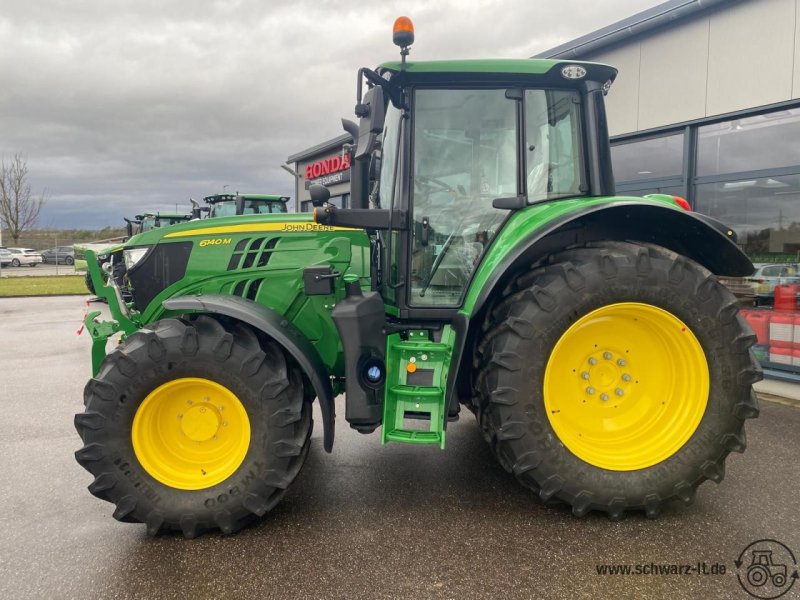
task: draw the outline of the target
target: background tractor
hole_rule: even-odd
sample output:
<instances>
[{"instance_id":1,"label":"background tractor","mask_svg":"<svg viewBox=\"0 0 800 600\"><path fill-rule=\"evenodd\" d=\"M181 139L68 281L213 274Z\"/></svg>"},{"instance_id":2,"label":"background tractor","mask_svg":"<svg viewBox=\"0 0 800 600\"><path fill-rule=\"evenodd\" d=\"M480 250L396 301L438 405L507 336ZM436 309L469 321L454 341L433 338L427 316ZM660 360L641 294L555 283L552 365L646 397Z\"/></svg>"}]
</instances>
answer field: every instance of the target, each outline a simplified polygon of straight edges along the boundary
<instances>
[{"instance_id":1,"label":"background tractor","mask_svg":"<svg viewBox=\"0 0 800 600\"><path fill-rule=\"evenodd\" d=\"M756 340L738 311L737 301L715 275L746 276L753 270L728 227L690 211L685 201L665 194L636 198L615 196L603 97L617 74L609 65L552 60L483 60L406 62L414 31L405 17L395 25L394 40L401 48L401 60L358 72L356 123L343 123L355 140L351 163L351 209L328 205L328 190L313 185L314 220L307 214L264 214L195 221L139 234L126 242L123 258L132 301L125 303L112 277L105 283L95 260L88 263L98 292L108 299L112 321L99 321L97 311L86 316L92 338L93 377L85 387L85 409L74 421L84 444L75 457L95 477L88 490L113 504L117 520L146 523L148 533L177 529L190 538L209 528L231 533L272 509L298 474L310 447L313 399L320 404L323 449L330 452L334 441L334 397L344 392L344 420L365 435L379 428L382 442L446 446L446 424L471 411L500 464L543 501L566 503L577 517L596 509L616 519L633 510L654 518L668 500L690 503L704 480L722 481L727 453L745 449L744 421L759 414L752 386L762 375L749 349ZM124 340L106 355L106 341L118 332Z\"/></svg>"}]
</instances>

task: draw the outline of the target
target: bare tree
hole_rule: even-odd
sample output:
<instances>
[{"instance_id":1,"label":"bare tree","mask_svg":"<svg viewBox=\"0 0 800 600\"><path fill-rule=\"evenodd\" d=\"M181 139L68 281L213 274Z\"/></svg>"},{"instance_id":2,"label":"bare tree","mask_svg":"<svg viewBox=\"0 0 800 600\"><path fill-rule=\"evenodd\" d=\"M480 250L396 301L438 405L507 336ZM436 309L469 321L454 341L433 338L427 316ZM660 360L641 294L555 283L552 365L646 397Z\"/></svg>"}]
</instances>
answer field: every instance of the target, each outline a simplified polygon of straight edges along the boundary
<instances>
[{"instance_id":1,"label":"bare tree","mask_svg":"<svg viewBox=\"0 0 800 600\"><path fill-rule=\"evenodd\" d=\"M45 201L44 193L37 197L32 197L28 176L27 160L22 155L17 153L7 160L3 158L0 162L0 225L6 228L17 245L21 233L30 229L35 225Z\"/></svg>"}]
</instances>

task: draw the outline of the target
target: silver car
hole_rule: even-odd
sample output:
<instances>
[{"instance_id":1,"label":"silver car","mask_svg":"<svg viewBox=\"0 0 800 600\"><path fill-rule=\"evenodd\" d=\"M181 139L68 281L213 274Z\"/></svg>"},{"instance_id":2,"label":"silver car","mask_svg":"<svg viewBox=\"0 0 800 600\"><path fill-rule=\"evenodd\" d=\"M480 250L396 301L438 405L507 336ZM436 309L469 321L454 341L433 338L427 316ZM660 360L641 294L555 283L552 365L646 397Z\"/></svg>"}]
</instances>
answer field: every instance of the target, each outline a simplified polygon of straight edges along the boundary
<instances>
[{"instance_id":1,"label":"silver car","mask_svg":"<svg viewBox=\"0 0 800 600\"><path fill-rule=\"evenodd\" d=\"M9 247L8 249L12 254L11 266L17 267L24 266L36 266L43 262L42 255L34 249L24 248L13 248Z\"/></svg>"}]
</instances>

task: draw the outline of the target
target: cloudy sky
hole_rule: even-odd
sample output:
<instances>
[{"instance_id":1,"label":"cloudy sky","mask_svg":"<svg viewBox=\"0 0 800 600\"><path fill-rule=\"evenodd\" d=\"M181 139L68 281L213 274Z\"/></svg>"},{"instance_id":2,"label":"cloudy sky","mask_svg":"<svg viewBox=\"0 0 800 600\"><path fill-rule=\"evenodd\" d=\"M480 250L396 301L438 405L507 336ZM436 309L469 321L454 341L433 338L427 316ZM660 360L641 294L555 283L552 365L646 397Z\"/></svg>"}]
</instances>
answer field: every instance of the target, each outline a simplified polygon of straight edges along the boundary
<instances>
[{"instance_id":1,"label":"cloudy sky","mask_svg":"<svg viewBox=\"0 0 800 600\"><path fill-rule=\"evenodd\" d=\"M27 156L33 193L45 191L48 201L39 225L49 227L99 227L122 224L122 218L143 209L188 210L188 200L219 192L227 185L229 191L293 194L292 177L280 168L290 154L340 134L339 117L352 118L357 68L397 58L397 48L391 44L391 24L402 13L412 18L417 33L411 59L527 57L660 3L655 0L469 0L420 0L355 2L344 0L213 0L2 0L0 28L0 156L19 152Z\"/></svg>"}]
</instances>

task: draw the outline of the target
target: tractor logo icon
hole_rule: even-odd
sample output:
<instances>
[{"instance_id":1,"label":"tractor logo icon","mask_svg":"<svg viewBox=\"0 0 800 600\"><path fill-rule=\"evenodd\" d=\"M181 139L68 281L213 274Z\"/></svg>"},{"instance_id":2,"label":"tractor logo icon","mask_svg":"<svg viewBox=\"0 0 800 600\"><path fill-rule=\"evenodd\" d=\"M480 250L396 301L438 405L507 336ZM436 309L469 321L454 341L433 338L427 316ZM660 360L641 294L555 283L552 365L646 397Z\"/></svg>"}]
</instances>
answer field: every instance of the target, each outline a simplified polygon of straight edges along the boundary
<instances>
[{"instance_id":1,"label":"tractor logo icon","mask_svg":"<svg viewBox=\"0 0 800 600\"><path fill-rule=\"evenodd\" d=\"M753 597L765 600L770 600L781 597L791 589L798 578L797 562L792 551L782 543L775 540L766 539L754 542L747 546L740 554L735 563L737 570L737 577L743 589Z\"/></svg>"},{"instance_id":2,"label":"tractor logo icon","mask_svg":"<svg viewBox=\"0 0 800 600\"><path fill-rule=\"evenodd\" d=\"M776 565L773 561L772 556L772 550L752 550L752 562L747 571L746 577L749 584L755 587L761 587L771 580L772 585L776 587L783 587L786 582L787 565L783 564Z\"/></svg>"}]
</instances>

